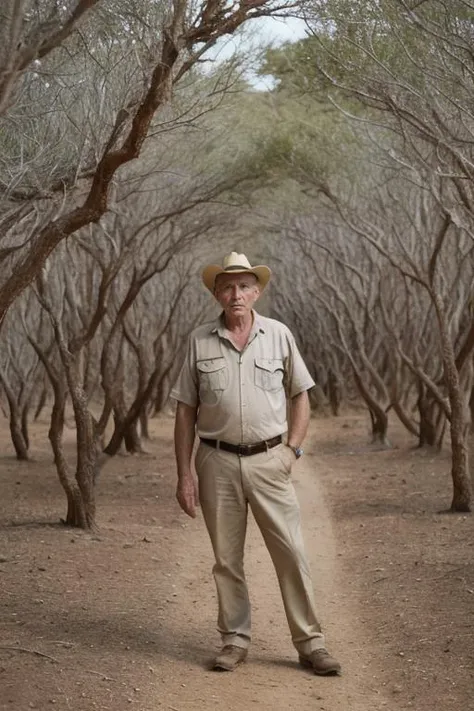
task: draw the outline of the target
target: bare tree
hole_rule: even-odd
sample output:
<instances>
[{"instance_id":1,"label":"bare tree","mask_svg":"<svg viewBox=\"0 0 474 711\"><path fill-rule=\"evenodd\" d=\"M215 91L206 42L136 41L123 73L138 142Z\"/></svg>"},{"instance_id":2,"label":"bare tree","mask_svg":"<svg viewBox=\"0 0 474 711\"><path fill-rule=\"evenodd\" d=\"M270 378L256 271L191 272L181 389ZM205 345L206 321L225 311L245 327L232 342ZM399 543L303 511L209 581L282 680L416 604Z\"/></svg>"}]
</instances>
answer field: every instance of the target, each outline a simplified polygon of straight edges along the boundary
<instances>
[{"instance_id":1,"label":"bare tree","mask_svg":"<svg viewBox=\"0 0 474 711\"><path fill-rule=\"evenodd\" d=\"M67 40L88 10L97 5L100 0L66 0L60 4L46 0L35 4L29 0L4 0L0 9L0 116L15 100L15 93L23 73L34 61L38 62Z\"/></svg>"},{"instance_id":2,"label":"bare tree","mask_svg":"<svg viewBox=\"0 0 474 711\"><path fill-rule=\"evenodd\" d=\"M468 371L463 375L463 368L467 359L467 352L462 362L456 352L456 343L466 343L470 340L471 324L462 336L457 329L467 323L461 317L472 296L472 276L469 256L472 252L470 233L456 223L445 202L440 201L440 193L434 188L432 194L427 196L423 191L417 211L411 212L408 197L400 201L396 195L386 194L383 201L372 200L371 207L366 203L364 214L353 206L342 206L341 200L328 190L327 191L348 227L363 240L368 242L405 278L422 288L428 296L437 320L439 343L439 349L443 364L443 375L449 407L438 387L431 378L425 377L423 381L443 409L450 422L452 457L453 496L452 509L456 511L470 511L471 502L471 488L467 457L467 412L466 401L470 396L470 390L464 391L462 383L464 376L471 382ZM387 225L386 219L390 202L400 208ZM454 239L458 250L454 260L449 245L449 239ZM380 211L383 220L371 217L375 209ZM413 369L421 376L420 367Z\"/></svg>"},{"instance_id":3,"label":"bare tree","mask_svg":"<svg viewBox=\"0 0 474 711\"><path fill-rule=\"evenodd\" d=\"M253 0L244 4L231 4L224 8L210 0L195 5L184 0L176 0L172 3L165 3L163 9L163 29L155 27L153 32L158 32L158 40L154 45L147 65L142 65L144 77L141 90L116 113L114 124L91 172L85 197L66 194L62 205L57 204L53 217L32 231L27 250L0 290L0 321L13 301L35 276L50 253L62 240L82 227L98 221L107 210L110 190L114 176L121 167L139 155L157 110L167 106L176 84L222 36L233 33L244 23L252 18L279 13L288 9L288 2L280 5L261 0Z\"/></svg>"},{"instance_id":4,"label":"bare tree","mask_svg":"<svg viewBox=\"0 0 474 711\"><path fill-rule=\"evenodd\" d=\"M349 6L346 2L313 0L305 6L314 35L303 43L303 51L286 55L300 69L297 86L321 101L322 97L350 121L360 150L352 152L351 171L332 172L317 159L305 161L298 178L313 186L312 193L330 200L349 231L372 246L414 291L423 290L425 298L415 298L433 311L437 326L437 351L443 368L441 381L437 367L426 372L426 360L408 344L398 342L397 357L409 369L419 382L420 427L429 418L443 426L437 415L449 419L452 451L453 511L471 510L471 479L468 467L466 435L471 384L471 365L474 330L470 308L472 276L469 271L473 227L472 152L474 125L471 108L473 85L472 2L435 3L430 1L412 5L403 0L387 0L381 3L360 2ZM394 324L385 299L384 325ZM426 411L427 396L439 412L433 416ZM336 163L341 169L343 154L334 144ZM361 166L365 171L361 181Z\"/></svg>"}]
</instances>

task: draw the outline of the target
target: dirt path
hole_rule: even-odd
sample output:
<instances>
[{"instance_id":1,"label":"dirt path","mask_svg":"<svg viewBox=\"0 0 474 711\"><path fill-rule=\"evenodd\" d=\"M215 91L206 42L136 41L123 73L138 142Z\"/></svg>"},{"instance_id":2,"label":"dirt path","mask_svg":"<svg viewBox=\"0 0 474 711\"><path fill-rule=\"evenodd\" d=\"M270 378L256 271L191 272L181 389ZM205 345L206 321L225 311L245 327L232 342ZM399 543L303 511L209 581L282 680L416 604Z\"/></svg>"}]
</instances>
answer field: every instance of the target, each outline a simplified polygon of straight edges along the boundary
<instances>
[{"instance_id":1,"label":"dirt path","mask_svg":"<svg viewBox=\"0 0 474 711\"><path fill-rule=\"evenodd\" d=\"M333 535L331 521L313 465L314 459L307 458L298 462L294 475L304 520L308 553L314 574L316 594L328 643L344 664L344 675L340 678L318 678L299 668L289 636L274 571L257 527L251 522L247 543L246 566L253 610L253 642L247 664L232 674L216 674L202 669L208 651L218 645L218 637L213 632L215 625L215 597L209 575L212 562L208 540L202 522L190 523L174 543L176 555L180 555L180 575L176 586L184 592L178 595L173 617L175 624L173 649L181 637L185 649L182 660L175 662L171 649L163 650L163 670L168 681L162 690L167 696L163 703L183 711L204 711L218 707L234 711L247 711L251 709L314 711L375 711L388 706L382 695L364 654L367 644L363 629L358 628L356 610L350 606L349 596L340 592L351 587L338 565L337 549ZM197 591L206 593L197 604L194 597Z\"/></svg>"},{"instance_id":2,"label":"dirt path","mask_svg":"<svg viewBox=\"0 0 474 711\"><path fill-rule=\"evenodd\" d=\"M101 476L98 500L100 534L92 535L57 525L65 506L46 442L46 421L33 431L34 463L19 464L12 459L5 428L0 428L0 492L0 711L58 710L63 711L212 711L385 711L431 711L442 701L443 711L473 710L474 666L474 526L472 517L445 517L434 513L446 489L446 461L408 448L383 452L366 451L365 418L352 416L314 422L304 456L294 470L320 616L330 650L341 659L344 672L341 678L319 678L298 667L289 635L273 568L256 526L251 522L247 544L246 565L253 610L253 641L248 663L232 674L208 672L207 665L220 643L215 629L216 601L211 571L212 555L203 521L187 519L174 502L175 481L170 418L155 421L149 456L115 458Z\"/></svg>"}]
</instances>

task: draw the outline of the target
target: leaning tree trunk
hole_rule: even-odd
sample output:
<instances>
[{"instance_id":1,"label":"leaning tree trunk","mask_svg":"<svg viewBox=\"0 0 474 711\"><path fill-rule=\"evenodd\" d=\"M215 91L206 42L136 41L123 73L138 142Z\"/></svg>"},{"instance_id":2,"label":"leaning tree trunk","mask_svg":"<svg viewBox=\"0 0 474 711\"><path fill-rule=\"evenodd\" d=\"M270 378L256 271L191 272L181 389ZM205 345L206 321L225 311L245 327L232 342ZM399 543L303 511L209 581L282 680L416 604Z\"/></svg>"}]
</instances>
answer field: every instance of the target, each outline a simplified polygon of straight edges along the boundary
<instances>
[{"instance_id":1,"label":"leaning tree trunk","mask_svg":"<svg viewBox=\"0 0 474 711\"><path fill-rule=\"evenodd\" d=\"M112 400L107 391L106 390L104 397L104 401L103 408L96 426L99 438L103 439L104 437L107 426L113 411L113 405Z\"/></svg>"},{"instance_id":2,"label":"leaning tree trunk","mask_svg":"<svg viewBox=\"0 0 474 711\"><path fill-rule=\"evenodd\" d=\"M385 447L390 447L390 443L387 436L388 426L388 415L383 409L378 407L376 408L369 406L369 410L372 428L372 444L379 444Z\"/></svg>"},{"instance_id":3,"label":"leaning tree trunk","mask_svg":"<svg viewBox=\"0 0 474 711\"><path fill-rule=\"evenodd\" d=\"M154 399L153 417L162 411L166 403L166 394L165 389L164 378L162 378L158 384L156 389L156 393Z\"/></svg>"},{"instance_id":4,"label":"leaning tree trunk","mask_svg":"<svg viewBox=\"0 0 474 711\"><path fill-rule=\"evenodd\" d=\"M25 443L28 450L30 445L29 434L28 421L29 409L29 405L27 404L22 408L21 417L21 427L23 438Z\"/></svg>"},{"instance_id":5,"label":"leaning tree trunk","mask_svg":"<svg viewBox=\"0 0 474 711\"><path fill-rule=\"evenodd\" d=\"M454 350L447 327L442 301L438 296L434 294L434 301L438 319L442 346L444 371L451 411L450 426L452 458L451 474L453 483L453 496L450 509L454 512L471 512L472 490L471 478L468 463L467 432L465 410L463 396L461 390L459 373L456 366L456 360Z\"/></svg>"},{"instance_id":6,"label":"leaning tree trunk","mask_svg":"<svg viewBox=\"0 0 474 711\"><path fill-rule=\"evenodd\" d=\"M384 408L379 404L366 387L359 372L353 363L353 369L354 379L360 394L369 409L372 427L372 444L378 444L387 447L391 446L387 436L388 428L388 415Z\"/></svg>"},{"instance_id":7,"label":"leaning tree trunk","mask_svg":"<svg viewBox=\"0 0 474 711\"><path fill-rule=\"evenodd\" d=\"M113 457L119 450L126 433L129 432L129 428L137 423L142 409L147 406L154 391L161 373L158 366L150 377L144 391L137 394L124 419L120 424L116 420L113 434L108 444L103 453Z\"/></svg>"},{"instance_id":8,"label":"leaning tree trunk","mask_svg":"<svg viewBox=\"0 0 474 711\"><path fill-rule=\"evenodd\" d=\"M140 436L138 432L138 424L137 420L135 420L125 427L124 431L123 440L125 445L126 451L132 454L143 453L143 448L141 442Z\"/></svg>"},{"instance_id":9,"label":"leaning tree trunk","mask_svg":"<svg viewBox=\"0 0 474 711\"><path fill-rule=\"evenodd\" d=\"M39 399L33 418L35 422L40 416L45 406L47 401L48 391L46 385L42 389Z\"/></svg>"},{"instance_id":10,"label":"leaning tree trunk","mask_svg":"<svg viewBox=\"0 0 474 711\"><path fill-rule=\"evenodd\" d=\"M95 518L96 513L95 492L95 482L98 477L99 464L97 435L93 418L88 408L87 396L83 388L76 382L75 387L69 388L72 400L77 432L77 457L76 478L81 494L84 506L86 518L86 529L97 529Z\"/></svg>"},{"instance_id":11,"label":"leaning tree trunk","mask_svg":"<svg viewBox=\"0 0 474 711\"><path fill-rule=\"evenodd\" d=\"M155 416L162 411L169 399L172 385L172 381L170 381L170 375L173 363L171 361L164 371L163 370L155 381L154 392L155 393L154 397L153 416Z\"/></svg>"},{"instance_id":12,"label":"leaning tree trunk","mask_svg":"<svg viewBox=\"0 0 474 711\"><path fill-rule=\"evenodd\" d=\"M23 435L21 421L21 416L19 410L16 408L10 408L10 420L9 420L11 439L15 450L16 458L20 461L29 461L28 447Z\"/></svg>"},{"instance_id":13,"label":"leaning tree trunk","mask_svg":"<svg viewBox=\"0 0 474 711\"><path fill-rule=\"evenodd\" d=\"M472 488L468 463L468 452L466 440L466 432L462 400L459 390L456 394L453 390L450 394L451 410L452 411L450 427L451 436L452 458L453 497L451 505L451 510L457 512L471 512Z\"/></svg>"},{"instance_id":14,"label":"leaning tree trunk","mask_svg":"<svg viewBox=\"0 0 474 711\"><path fill-rule=\"evenodd\" d=\"M110 456L115 456L120 450L124 441L125 434L127 433L132 422L127 420L127 409L122 391L121 393L116 393L113 409L113 415L114 429L108 445L104 448L104 452ZM133 448L132 440L129 440L128 445ZM130 451L127 446L126 447L127 451Z\"/></svg>"},{"instance_id":15,"label":"leaning tree trunk","mask_svg":"<svg viewBox=\"0 0 474 711\"><path fill-rule=\"evenodd\" d=\"M136 352L138 367L138 375L137 392L140 393L145 391L147 386L148 376L147 360L145 356L145 350L140 342L132 344L132 346ZM149 409L149 403L146 401L140 411L138 418L140 426L140 435L137 431L137 424L134 425L134 429L136 434L137 443L141 449L137 451L142 451L140 439L150 440L148 415Z\"/></svg>"},{"instance_id":16,"label":"leaning tree trunk","mask_svg":"<svg viewBox=\"0 0 474 711\"><path fill-rule=\"evenodd\" d=\"M420 437L420 433L419 428L413 421L410 415L400 401L394 399L391 404L391 408L395 413L400 421L411 434L418 438Z\"/></svg>"},{"instance_id":17,"label":"leaning tree trunk","mask_svg":"<svg viewBox=\"0 0 474 711\"><path fill-rule=\"evenodd\" d=\"M70 473L69 468L64 452L62 438L64 427L67 392L65 385L57 380L53 385L54 398L49 433L49 437L53 452L55 465L57 470L59 480L65 492L67 500L67 511L66 518L64 522L68 525L81 528L87 528L87 516L80 489Z\"/></svg>"},{"instance_id":18,"label":"leaning tree trunk","mask_svg":"<svg viewBox=\"0 0 474 711\"><path fill-rule=\"evenodd\" d=\"M340 379L330 367L328 374L327 383L327 395L332 414L337 417L339 415L342 399L342 385Z\"/></svg>"},{"instance_id":19,"label":"leaning tree trunk","mask_svg":"<svg viewBox=\"0 0 474 711\"><path fill-rule=\"evenodd\" d=\"M141 445L137 429L137 422L139 415L138 406L135 400L128 412L119 414L116 410L114 417L114 430L108 444L104 449L104 453L110 456L115 456L119 451L124 442L127 452L134 453L143 451Z\"/></svg>"},{"instance_id":20,"label":"leaning tree trunk","mask_svg":"<svg viewBox=\"0 0 474 711\"><path fill-rule=\"evenodd\" d=\"M140 435L142 439L149 440L151 439L150 434L149 427L149 423L148 406L146 405L141 409L139 418L140 424Z\"/></svg>"},{"instance_id":21,"label":"leaning tree trunk","mask_svg":"<svg viewBox=\"0 0 474 711\"><path fill-rule=\"evenodd\" d=\"M417 407L420 421L419 428L418 446L421 448L426 447L432 447L441 450L446 426L446 416L433 396L427 390L425 385L419 382L419 395L417 401Z\"/></svg>"},{"instance_id":22,"label":"leaning tree trunk","mask_svg":"<svg viewBox=\"0 0 474 711\"><path fill-rule=\"evenodd\" d=\"M3 378L0 378L6 395L9 407L9 425L11 438L17 460L22 461L28 461L29 457L28 452L28 445L23 435L21 411L13 392L7 383Z\"/></svg>"},{"instance_id":23,"label":"leaning tree trunk","mask_svg":"<svg viewBox=\"0 0 474 711\"><path fill-rule=\"evenodd\" d=\"M76 450L77 456L75 477L80 494L81 516L80 521L77 525L85 529L93 530L97 528L95 520L96 509L95 498L95 483L98 476L99 466L98 437L93 417L88 408L88 402L87 395L82 385L80 371L81 348L84 344L79 340L75 347L71 344L67 345L62 334L60 323L54 318L54 327L56 340L59 350L69 392L72 402L76 427Z\"/></svg>"},{"instance_id":24,"label":"leaning tree trunk","mask_svg":"<svg viewBox=\"0 0 474 711\"><path fill-rule=\"evenodd\" d=\"M65 374L49 362L47 355L34 340L28 339L42 362L53 389L53 404L48 435L53 452L54 460L60 483L65 492L67 500L67 511L65 524L81 528L89 528L89 518L85 500L78 481L72 475L64 452L62 439L64 430L65 412L68 390ZM71 358L70 354L64 355L64 345L58 335L59 331L57 323L53 321L60 351L61 358L67 360ZM65 365L66 376L67 378L67 369Z\"/></svg>"},{"instance_id":25,"label":"leaning tree trunk","mask_svg":"<svg viewBox=\"0 0 474 711\"><path fill-rule=\"evenodd\" d=\"M470 418L470 425L471 433L474 432L474 387L471 391L471 392L469 400Z\"/></svg>"}]
</instances>

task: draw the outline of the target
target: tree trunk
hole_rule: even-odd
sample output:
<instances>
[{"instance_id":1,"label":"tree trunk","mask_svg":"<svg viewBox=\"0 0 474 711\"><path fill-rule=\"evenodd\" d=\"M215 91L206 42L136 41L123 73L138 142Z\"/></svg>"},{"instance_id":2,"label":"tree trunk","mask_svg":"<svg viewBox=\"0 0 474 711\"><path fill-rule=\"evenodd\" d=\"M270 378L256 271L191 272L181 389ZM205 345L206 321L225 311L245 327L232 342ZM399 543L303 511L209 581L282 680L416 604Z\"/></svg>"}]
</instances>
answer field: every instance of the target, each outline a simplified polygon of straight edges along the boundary
<instances>
[{"instance_id":1,"label":"tree trunk","mask_svg":"<svg viewBox=\"0 0 474 711\"><path fill-rule=\"evenodd\" d=\"M451 341L441 299L435 293L434 302L438 319L441 339L443 356L444 372L451 410L450 428L451 436L452 463L451 472L453 484L453 496L450 509L454 512L471 512L472 486L470 473L468 465L467 432L465 410L463 396L460 385L460 377L456 365L456 360L453 345Z\"/></svg>"},{"instance_id":2,"label":"tree trunk","mask_svg":"<svg viewBox=\"0 0 474 711\"><path fill-rule=\"evenodd\" d=\"M371 408L369 410L372 426L372 444L378 444L384 447L389 447L391 446L387 436L388 426L388 416L383 410L378 408L375 410Z\"/></svg>"},{"instance_id":3,"label":"tree trunk","mask_svg":"<svg viewBox=\"0 0 474 711\"><path fill-rule=\"evenodd\" d=\"M411 417L408 413L406 409L401 402L394 400L391 405L395 413L401 422L410 433L416 437L420 438L420 429L413 421Z\"/></svg>"},{"instance_id":4,"label":"tree trunk","mask_svg":"<svg viewBox=\"0 0 474 711\"><path fill-rule=\"evenodd\" d=\"M328 373L327 388L327 393L331 411L334 416L338 416L342 400L342 387L339 379L331 368Z\"/></svg>"},{"instance_id":5,"label":"tree trunk","mask_svg":"<svg viewBox=\"0 0 474 711\"><path fill-rule=\"evenodd\" d=\"M164 379L161 379L157 386L155 395L154 399L154 403L153 416L156 416L160 412L161 412L165 404L166 400L165 396Z\"/></svg>"},{"instance_id":6,"label":"tree trunk","mask_svg":"<svg viewBox=\"0 0 474 711\"><path fill-rule=\"evenodd\" d=\"M88 409L86 393L81 386L77 386L75 390L71 393L76 424L77 438L77 455L76 478L81 494L85 512L86 522L85 529L97 529L95 518L96 513L95 492L95 481L97 480L99 464L98 457L97 438L93 418Z\"/></svg>"},{"instance_id":7,"label":"tree trunk","mask_svg":"<svg viewBox=\"0 0 474 711\"><path fill-rule=\"evenodd\" d=\"M149 421L147 405L141 409L139 420L140 420L140 435L142 439L149 440L151 439L149 429Z\"/></svg>"},{"instance_id":8,"label":"tree trunk","mask_svg":"<svg viewBox=\"0 0 474 711\"><path fill-rule=\"evenodd\" d=\"M48 391L46 385L42 390L40 396L37 407L34 414L34 422L38 419L46 404Z\"/></svg>"},{"instance_id":9,"label":"tree trunk","mask_svg":"<svg viewBox=\"0 0 474 711\"><path fill-rule=\"evenodd\" d=\"M113 456L118 452L125 434L131 426L136 424L143 408L146 407L156 387L157 382L160 375L160 371L158 367L150 377L146 388L143 392L138 393L136 397L125 416L121 417L119 412L119 419L115 418L115 425L113 434L107 447L104 449L104 453Z\"/></svg>"},{"instance_id":10,"label":"tree trunk","mask_svg":"<svg viewBox=\"0 0 474 711\"><path fill-rule=\"evenodd\" d=\"M10 406L10 432L12 441L16 454L16 458L20 461L28 461L29 457L28 452L28 447L23 435L22 430L21 416L18 408Z\"/></svg>"},{"instance_id":11,"label":"tree trunk","mask_svg":"<svg viewBox=\"0 0 474 711\"><path fill-rule=\"evenodd\" d=\"M26 448L29 449L30 443L29 436L28 419L29 409L29 405L25 405L22 410L21 417L21 425L22 435L26 445Z\"/></svg>"},{"instance_id":12,"label":"tree trunk","mask_svg":"<svg viewBox=\"0 0 474 711\"><path fill-rule=\"evenodd\" d=\"M471 391L471 392L469 400L470 418L470 428L471 432L474 432L474 387Z\"/></svg>"},{"instance_id":13,"label":"tree trunk","mask_svg":"<svg viewBox=\"0 0 474 711\"><path fill-rule=\"evenodd\" d=\"M49 437L53 451L54 459L60 483L65 492L67 500L67 514L64 522L68 525L81 528L87 528L87 518L84 504L80 490L76 483L70 474L62 443L62 436L64 427L65 411L67 392L65 386L59 382L53 383L54 398L49 433Z\"/></svg>"},{"instance_id":14,"label":"tree trunk","mask_svg":"<svg viewBox=\"0 0 474 711\"><path fill-rule=\"evenodd\" d=\"M110 456L115 456L119 451L130 423L127 422L127 411L125 402L122 391L115 393L115 398L113 412L114 429L109 444L105 447L104 452Z\"/></svg>"},{"instance_id":15,"label":"tree trunk","mask_svg":"<svg viewBox=\"0 0 474 711\"><path fill-rule=\"evenodd\" d=\"M98 477L99 469L98 434L96 430L94 419L88 408L87 394L82 385L80 370L80 361L81 351L71 352L66 348L58 329L58 342L74 413L76 428L76 437L77 457L75 478L79 488L84 509L85 520L81 527L94 531L97 527L95 519L96 512L95 493L95 482Z\"/></svg>"},{"instance_id":16,"label":"tree trunk","mask_svg":"<svg viewBox=\"0 0 474 711\"><path fill-rule=\"evenodd\" d=\"M418 445L421 449L426 446L431 447L436 447L439 442L439 411L434 400L426 390L424 384L419 382L419 393L417 401L417 407L419 415L419 432Z\"/></svg>"},{"instance_id":17,"label":"tree trunk","mask_svg":"<svg viewBox=\"0 0 474 711\"><path fill-rule=\"evenodd\" d=\"M154 399L153 416L157 415L158 413L162 411L168 401L171 390L172 384L169 377L171 366L168 366L166 369L155 382L154 393Z\"/></svg>"},{"instance_id":18,"label":"tree trunk","mask_svg":"<svg viewBox=\"0 0 474 711\"><path fill-rule=\"evenodd\" d=\"M436 408L437 414L435 419L436 429L436 448L441 451L446 430L447 423L447 419L445 414L437 403Z\"/></svg>"},{"instance_id":19,"label":"tree trunk","mask_svg":"<svg viewBox=\"0 0 474 711\"><path fill-rule=\"evenodd\" d=\"M118 452L123 442L128 453L138 453L143 451L140 440L137 427L138 414L136 405L132 405L130 409L127 413L119 413L116 411L114 415L114 430L108 444L105 448L104 453L110 456L115 456Z\"/></svg>"},{"instance_id":20,"label":"tree trunk","mask_svg":"<svg viewBox=\"0 0 474 711\"><path fill-rule=\"evenodd\" d=\"M360 394L367 406L369 410L372 426L372 444L378 444L387 447L391 446L387 436L388 426L388 415L384 409L371 394L363 381L360 373L352 362L353 368L354 379Z\"/></svg>"},{"instance_id":21,"label":"tree trunk","mask_svg":"<svg viewBox=\"0 0 474 711\"><path fill-rule=\"evenodd\" d=\"M113 410L112 402L107 392L106 391L103 409L96 426L99 437L103 438L111 415Z\"/></svg>"},{"instance_id":22,"label":"tree trunk","mask_svg":"<svg viewBox=\"0 0 474 711\"><path fill-rule=\"evenodd\" d=\"M85 529L93 530L97 528L95 520L96 509L95 500L95 482L98 476L99 462L97 442L98 439L94 420L88 408L87 396L80 379L80 351L71 352L64 342L59 325L55 322L55 332L69 392L72 402L76 426L76 447L77 455L75 479L77 484L78 492L75 487L71 487L68 497L68 524L70 510L73 524Z\"/></svg>"},{"instance_id":23,"label":"tree trunk","mask_svg":"<svg viewBox=\"0 0 474 711\"><path fill-rule=\"evenodd\" d=\"M452 460L453 496L451 506L451 510L457 512L471 512L471 508L472 488L468 463L468 454L463 415L461 406L461 415L458 411L458 403L453 407L454 403L452 402L451 436Z\"/></svg>"},{"instance_id":24,"label":"tree trunk","mask_svg":"<svg viewBox=\"0 0 474 711\"><path fill-rule=\"evenodd\" d=\"M28 461L28 447L23 435L22 426L22 418L20 408L12 390L4 379L0 378L6 395L9 408L9 425L11 438L17 460L22 461Z\"/></svg>"},{"instance_id":25,"label":"tree trunk","mask_svg":"<svg viewBox=\"0 0 474 711\"><path fill-rule=\"evenodd\" d=\"M123 438L126 450L130 453L142 453L143 451L139 434L138 433L138 424L137 420L135 420L126 427L125 426Z\"/></svg>"}]
</instances>

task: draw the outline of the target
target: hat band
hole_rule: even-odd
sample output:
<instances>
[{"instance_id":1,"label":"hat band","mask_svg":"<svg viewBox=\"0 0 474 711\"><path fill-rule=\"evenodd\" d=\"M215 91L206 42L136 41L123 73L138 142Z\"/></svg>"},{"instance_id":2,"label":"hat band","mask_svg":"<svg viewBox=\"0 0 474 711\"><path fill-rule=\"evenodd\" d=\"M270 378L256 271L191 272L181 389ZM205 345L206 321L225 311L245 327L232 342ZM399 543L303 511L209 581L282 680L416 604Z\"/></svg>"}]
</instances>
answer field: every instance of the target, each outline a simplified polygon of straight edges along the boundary
<instances>
[{"instance_id":1,"label":"hat band","mask_svg":"<svg viewBox=\"0 0 474 711\"><path fill-rule=\"evenodd\" d=\"M240 270L251 271L252 268L251 267L247 267L243 265L234 265L232 266L226 267L225 266L224 271L231 271Z\"/></svg>"}]
</instances>

